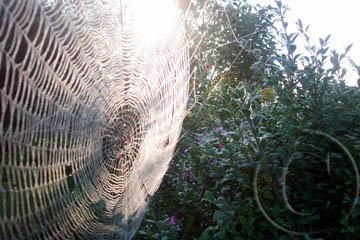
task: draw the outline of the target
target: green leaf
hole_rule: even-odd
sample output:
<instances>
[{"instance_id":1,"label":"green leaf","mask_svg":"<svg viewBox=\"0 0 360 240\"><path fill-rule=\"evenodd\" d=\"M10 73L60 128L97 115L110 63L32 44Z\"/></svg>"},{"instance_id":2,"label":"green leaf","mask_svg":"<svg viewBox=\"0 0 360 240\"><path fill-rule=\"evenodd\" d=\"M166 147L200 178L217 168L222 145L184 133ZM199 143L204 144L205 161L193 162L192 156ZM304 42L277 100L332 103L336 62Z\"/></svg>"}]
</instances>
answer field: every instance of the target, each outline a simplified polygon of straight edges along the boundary
<instances>
[{"instance_id":1,"label":"green leaf","mask_svg":"<svg viewBox=\"0 0 360 240\"><path fill-rule=\"evenodd\" d=\"M203 199L202 200L212 203L213 203L215 199L214 195L211 191L207 190L206 190L203 195Z\"/></svg>"},{"instance_id":2,"label":"green leaf","mask_svg":"<svg viewBox=\"0 0 360 240\"><path fill-rule=\"evenodd\" d=\"M246 109L243 109L242 111L243 115L247 118L249 118L251 114L250 110Z\"/></svg>"},{"instance_id":3,"label":"green leaf","mask_svg":"<svg viewBox=\"0 0 360 240\"><path fill-rule=\"evenodd\" d=\"M258 126L258 125L261 121L262 120L262 116L261 115L257 115L255 116L254 116L253 120L253 124L255 127Z\"/></svg>"},{"instance_id":4,"label":"green leaf","mask_svg":"<svg viewBox=\"0 0 360 240\"><path fill-rule=\"evenodd\" d=\"M331 35L330 33L325 39L325 42L328 42L329 38L330 40Z\"/></svg>"},{"instance_id":5,"label":"green leaf","mask_svg":"<svg viewBox=\"0 0 360 240\"><path fill-rule=\"evenodd\" d=\"M346 48L345 51L346 53L350 51L353 46L353 44L349 44Z\"/></svg>"},{"instance_id":6,"label":"green leaf","mask_svg":"<svg viewBox=\"0 0 360 240\"><path fill-rule=\"evenodd\" d=\"M261 50L259 49L254 49L254 52L255 56L259 57L260 55L261 57Z\"/></svg>"},{"instance_id":7,"label":"green leaf","mask_svg":"<svg viewBox=\"0 0 360 240\"><path fill-rule=\"evenodd\" d=\"M297 46L294 44L290 44L288 47L290 54L294 53L296 50Z\"/></svg>"},{"instance_id":8,"label":"green leaf","mask_svg":"<svg viewBox=\"0 0 360 240\"><path fill-rule=\"evenodd\" d=\"M226 108L220 108L218 111L219 114L224 114L224 113L229 115L230 117L232 115L232 111L230 109Z\"/></svg>"}]
</instances>

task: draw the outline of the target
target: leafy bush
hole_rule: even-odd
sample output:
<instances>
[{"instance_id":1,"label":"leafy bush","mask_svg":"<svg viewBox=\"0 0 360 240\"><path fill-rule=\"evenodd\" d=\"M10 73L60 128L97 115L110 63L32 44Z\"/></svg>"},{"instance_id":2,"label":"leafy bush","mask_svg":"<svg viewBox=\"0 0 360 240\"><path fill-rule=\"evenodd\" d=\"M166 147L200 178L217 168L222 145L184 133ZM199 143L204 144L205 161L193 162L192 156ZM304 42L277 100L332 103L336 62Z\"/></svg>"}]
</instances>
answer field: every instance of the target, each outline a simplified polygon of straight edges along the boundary
<instances>
[{"instance_id":1,"label":"leafy bush","mask_svg":"<svg viewBox=\"0 0 360 240\"><path fill-rule=\"evenodd\" d=\"M203 88L197 100L184 125L184 136L178 146L178 151L158 192L154 197L142 226L136 237L142 239L310 239L358 239L360 235L359 181L356 170L360 156L360 92L358 88L346 86L344 82L345 71L341 66L351 45L341 54L329 50L328 43L329 37L321 39L318 46L311 44L306 29L300 21L298 23L299 33L288 33L288 24L284 18L285 7L278 1L275 11L282 26L279 41L285 45L285 53L272 53L266 58L260 58L251 66L257 75L262 77L262 81L253 83L221 84L208 95L211 84ZM307 54L296 52L296 39L302 36L307 40ZM204 81L208 81L207 76L203 76Z\"/></svg>"}]
</instances>

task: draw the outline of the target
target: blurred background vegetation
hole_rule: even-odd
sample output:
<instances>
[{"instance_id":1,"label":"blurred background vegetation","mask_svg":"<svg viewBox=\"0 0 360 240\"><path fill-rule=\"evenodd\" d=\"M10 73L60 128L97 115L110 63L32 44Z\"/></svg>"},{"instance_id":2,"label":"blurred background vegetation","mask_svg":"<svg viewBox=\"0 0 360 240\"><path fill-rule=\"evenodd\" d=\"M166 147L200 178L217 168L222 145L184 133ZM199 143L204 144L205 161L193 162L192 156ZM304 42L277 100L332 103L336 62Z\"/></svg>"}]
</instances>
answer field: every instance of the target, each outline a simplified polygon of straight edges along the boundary
<instances>
[{"instance_id":1,"label":"blurred background vegetation","mask_svg":"<svg viewBox=\"0 0 360 240\"><path fill-rule=\"evenodd\" d=\"M360 205L357 169L360 157L360 88L347 86L345 80L347 70L342 67L344 62L348 61L347 54L351 49L351 44L341 54L328 47L329 36L319 39L315 44L307 32L308 26L299 21L295 23L288 23L286 19L287 8L278 0L271 6L252 5L245 0L230 1L196 0L189 11L186 24L191 51L193 73L188 115L184 123L183 134L174 158L160 188L153 198L142 224L135 238L142 239L360 239ZM289 24L297 24L298 32L289 32ZM300 52L298 42L301 37L306 45L300 47L306 51ZM270 220L266 218L262 209Z\"/></svg>"}]
</instances>

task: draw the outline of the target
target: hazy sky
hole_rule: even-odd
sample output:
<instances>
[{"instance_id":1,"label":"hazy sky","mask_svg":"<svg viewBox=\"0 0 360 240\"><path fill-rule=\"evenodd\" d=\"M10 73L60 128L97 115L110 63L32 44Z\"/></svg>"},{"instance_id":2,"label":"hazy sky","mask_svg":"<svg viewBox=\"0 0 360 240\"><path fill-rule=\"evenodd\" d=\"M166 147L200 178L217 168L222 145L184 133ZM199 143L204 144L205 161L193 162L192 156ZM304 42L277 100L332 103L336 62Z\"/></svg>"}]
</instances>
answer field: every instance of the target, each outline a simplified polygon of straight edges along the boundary
<instances>
[{"instance_id":1,"label":"hazy sky","mask_svg":"<svg viewBox=\"0 0 360 240\"><path fill-rule=\"evenodd\" d=\"M330 43L330 46L341 52L343 51L345 47L351 43L355 44L354 45L349 55L349 56L359 64L360 64L360 28L358 25L360 22L360 1L356 0L344 0L340 1L330 0L283 0L283 3L289 6L291 10L287 15L290 21L295 25L296 20L300 18L303 21L304 25L310 24L310 30L309 28L310 35L313 41L318 41L319 37L324 37L330 34L332 35ZM356 86L357 76L354 72L353 74L347 76L347 83ZM255 2L268 4L269 3L273 4L274 0L252 0Z\"/></svg>"}]
</instances>

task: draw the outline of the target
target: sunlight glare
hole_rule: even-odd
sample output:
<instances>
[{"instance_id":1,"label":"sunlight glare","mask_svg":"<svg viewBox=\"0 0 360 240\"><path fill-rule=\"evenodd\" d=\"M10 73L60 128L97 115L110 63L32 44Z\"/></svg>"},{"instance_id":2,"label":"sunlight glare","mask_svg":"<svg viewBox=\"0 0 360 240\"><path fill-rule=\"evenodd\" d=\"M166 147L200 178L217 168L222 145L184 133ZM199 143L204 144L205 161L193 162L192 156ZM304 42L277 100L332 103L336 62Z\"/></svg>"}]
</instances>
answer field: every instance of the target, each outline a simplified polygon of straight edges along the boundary
<instances>
[{"instance_id":1,"label":"sunlight glare","mask_svg":"<svg viewBox=\"0 0 360 240\"><path fill-rule=\"evenodd\" d=\"M153 44L169 35L175 30L179 11L176 5L175 0L156 0L152 1L148 0L135 0L132 7L135 20L135 28L137 32L141 35L142 41L148 44Z\"/></svg>"}]
</instances>

